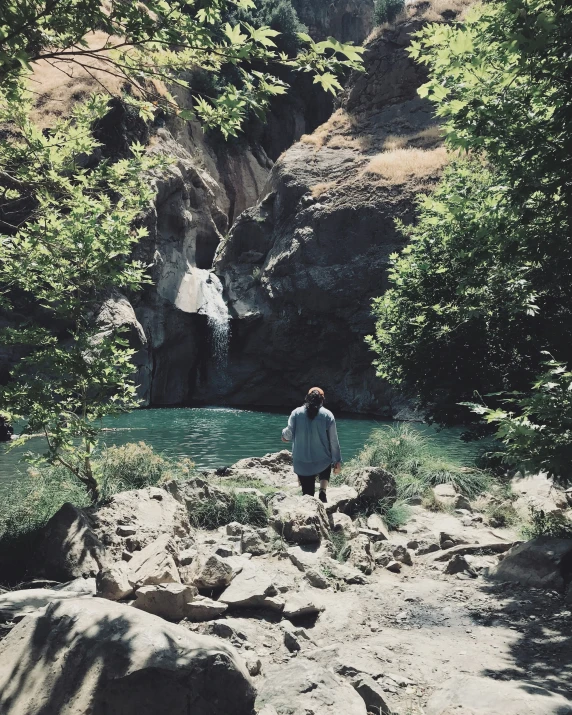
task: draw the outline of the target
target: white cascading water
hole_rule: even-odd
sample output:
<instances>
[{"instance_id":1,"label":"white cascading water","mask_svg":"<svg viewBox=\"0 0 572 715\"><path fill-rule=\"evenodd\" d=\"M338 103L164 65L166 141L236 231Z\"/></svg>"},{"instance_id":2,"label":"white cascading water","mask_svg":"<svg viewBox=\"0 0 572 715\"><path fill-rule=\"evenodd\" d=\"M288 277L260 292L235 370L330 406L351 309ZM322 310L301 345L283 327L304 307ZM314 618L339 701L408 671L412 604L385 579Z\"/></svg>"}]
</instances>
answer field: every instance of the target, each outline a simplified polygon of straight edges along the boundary
<instances>
[{"instance_id":1,"label":"white cascading water","mask_svg":"<svg viewBox=\"0 0 572 715\"><path fill-rule=\"evenodd\" d=\"M206 315L211 335L213 354L217 367L222 368L226 367L230 334L230 317L228 308L223 298L223 287L218 277L209 271L200 269L195 269L199 276L199 304L198 313Z\"/></svg>"}]
</instances>

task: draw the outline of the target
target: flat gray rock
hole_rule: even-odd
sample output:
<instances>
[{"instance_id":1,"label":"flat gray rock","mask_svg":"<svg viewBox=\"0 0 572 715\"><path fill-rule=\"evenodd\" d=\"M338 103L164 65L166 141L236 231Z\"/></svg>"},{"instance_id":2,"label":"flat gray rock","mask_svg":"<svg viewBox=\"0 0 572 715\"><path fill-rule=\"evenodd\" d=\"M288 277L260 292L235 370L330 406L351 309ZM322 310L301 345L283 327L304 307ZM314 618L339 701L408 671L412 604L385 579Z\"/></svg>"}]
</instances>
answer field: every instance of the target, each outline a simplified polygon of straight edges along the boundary
<instances>
[{"instance_id":1,"label":"flat gray rock","mask_svg":"<svg viewBox=\"0 0 572 715\"><path fill-rule=\"evenodd\" d=\"M92 598L92 594L81 594L52 589L39 588L37 589L25 589L17 591L13 591L0 594L0 622L10 621L33 613L45 607L53 602L81 598Z\"/></svg>"},{"instance_id":2,"label":"flat gray rock","mask_svg":"<svg viewBox=\"0 0 572 715\"><path fill-rule=\"evenodd\" d=\"M525 681L503 681L473 676L456 676L445 682L442 688L434 693L427 704L425 711L426 715L572 715L572 703L562 696Z\"/></svg>"},{"instance_id":3,"label":"flat gray rock","mask_svg":"<svg viewBox=\"0 0 572 715\"><path fill-rule=\"evenodd\" d=\"M261 709L270 705L274 707L278 715L301 715L305 713L313 713L317 715L367 715L366 707L361 697L349 684L335 676L331 671L314 662L298 656L295 660L268 673L267 678L260 689L256 702L257 708Z\"/></svg>"}]
</instances>

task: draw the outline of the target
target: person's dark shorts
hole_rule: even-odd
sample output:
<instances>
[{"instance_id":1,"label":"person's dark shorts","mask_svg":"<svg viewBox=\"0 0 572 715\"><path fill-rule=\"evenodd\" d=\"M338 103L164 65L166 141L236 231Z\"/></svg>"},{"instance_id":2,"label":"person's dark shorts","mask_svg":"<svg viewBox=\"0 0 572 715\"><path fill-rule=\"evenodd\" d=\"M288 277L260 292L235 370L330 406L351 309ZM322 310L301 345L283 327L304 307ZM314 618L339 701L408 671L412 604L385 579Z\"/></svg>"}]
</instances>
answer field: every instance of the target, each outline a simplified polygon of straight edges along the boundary
<instances>
[{"instance_id":1,"label":"person's dark shorts","mask_svg":"<svg viewBox=\"0 0 572 715\"><path fill-rule=\"evenodd\" d=\"M302 475L297 475L300 481L302 488L302 494L314 496L315 494L315 487L316 477L319 481L330 479L331 471L332 467L330 465L317 475L304 476Z\"/></svg>"}]
</instances>

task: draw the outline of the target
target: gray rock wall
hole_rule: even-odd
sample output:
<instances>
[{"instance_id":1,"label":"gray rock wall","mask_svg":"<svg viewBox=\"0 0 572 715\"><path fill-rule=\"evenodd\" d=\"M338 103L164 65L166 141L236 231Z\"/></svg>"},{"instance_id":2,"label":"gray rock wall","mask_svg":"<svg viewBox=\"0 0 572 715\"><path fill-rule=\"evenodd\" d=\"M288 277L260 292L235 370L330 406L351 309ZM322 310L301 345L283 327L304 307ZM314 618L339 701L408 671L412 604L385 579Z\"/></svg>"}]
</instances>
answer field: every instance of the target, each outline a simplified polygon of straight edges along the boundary
<instances>
[{"instance_id":1,"label":"gray rock wall","mask_svg":"<svg viewBox=\"0 0 572 715\"><path fill-rule=\"evenodd\" d=\"M324 386L332 406L356 412L398 414L400 402L377 376L371 364L373 357L363 338L374 330L370 309L372 298L384 292L390 255L402 245L402 237L395 229L395 219L412 222L417 193L429 190L438 177L444 160L441 142L429 103L417 96L417 88L425 79L425 73L406 55L411 36L423 22L413 19L374 37L368 45L365 74L351 78L340 107L329 121L284 153L274 166L260 201L238 218L215 260L215 270L224 282L233 316L228 385L223 401L236 404L283 405L298 401L311 384ZM208 390L197 393L208 400Z\"/></svg>"}]
</instances>

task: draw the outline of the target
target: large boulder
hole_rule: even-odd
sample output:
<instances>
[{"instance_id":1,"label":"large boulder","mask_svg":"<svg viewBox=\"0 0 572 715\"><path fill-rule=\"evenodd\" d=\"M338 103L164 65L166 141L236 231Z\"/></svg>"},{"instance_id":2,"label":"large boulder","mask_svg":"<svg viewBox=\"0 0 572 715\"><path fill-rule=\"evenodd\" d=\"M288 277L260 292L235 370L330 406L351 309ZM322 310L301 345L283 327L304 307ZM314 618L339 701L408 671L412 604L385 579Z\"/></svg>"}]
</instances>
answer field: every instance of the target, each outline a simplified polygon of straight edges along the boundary
<instances>
[{"instance_id":1,"label":"large boulder","mask_svg":"<svg viewBox=\"0 0 572 715\"><path fill-rule=\"evenodd\" d=\"M207 597L197 596L186 607L186 618L192 622L202 622L217 619L227 611L228 605L219 601L215 601Z\"/></svg>"},{"instance_id":2,"label":"large boulder","mask_svg":"<svg viewBox=\"0 0 572 715\"><path fill-rule=\"evenodd\" d=\"M173 480L166 483L165 488L172 497L186 508L186 512L192 523L194 522L194 516L198 507L208 501L217 505L217 508L223 508L230 503L231 497L230 492L220 488L199 477L187 480Z\"/></svg>"},{"instance_id":3,"label":"large boulder","mask_svg":"<svg viewBox=\"0 0 572 715\"><path fill-rule=\"evenodd\" d=\"M517 498L511 503L518 514L524 518L529 517L529 510L531 506L549 513L569 509L569 504L565 492L543 473L533 475L521 476L520 474L511 480L511 491Z\"/></svg>"},{"instance_id":4,"label":"large boulder","mask_svg":"<svg viewBox=\"0 0 572 715\"><path fill-rule=\"evenodd\" d=\"M172 715L254 715L255 692L244 665L233 648L215 638L200 635L141 611L95 597L90 600L72 600L53 603L38 617L30 616L21 621L0 644L0 712L4 715L76 715L81 712L96 715L156 715L163 712Z\"/></svg>"},{"instance_id":5,"label":"large boulder","mask_svg":"<svg viewBox=\"0 0 572 715\"><path fill-rule=\"evenodd\" d=\"M563 590L572 572L572 539L563 539L548 537L540 537L515 546L507 552L500 564L489 571L489 576L495 580L517 582L530 587Z\"/></svg>"},{"instance_id":6,"label":"large boulder","mask_svg":"<svg viewBox=\"0 0 572 715\"><path fill-rule=\"evenodd\" d=\"M264 529L257 531L251 527L244 527L241 537L241 549L242 553L250 554L255 556L264 554L269 551L269 545L267 542L268 536Z\"/></svg>"},{"instance_id":7,"label":"large boulder","mask_svg":"<svg viewBox=\"0 0 572 715\"><path fill-rule=\"evenodd\" d=\"M298 715L304 713L314 713L321 715L366 715L366 707L360 695L347 683L336 677L333 672L312 661L298 657L295 660L268 673L267 678L260 689L256 702L258 708L273 706L279 715Z\"/></svg>"},{"instance_id":8,"label":"large boulder","mask_svg":"<svg viewBox=\"0 0 572 715\"><path fill-rule=\"evenodd\" d=\"M504 681L474 676L460 675L450 679L430 698L425 710L426 715L509 715L572 715L572 703L563 696L549 691L531 682L514 680Z\"/></svg>"},{"instance_id":9,"label":"large boulder","mask_svg":"<svg viewBox=\"0 0 572 715\"><path fill-rule=\"evenodd\" d=\"M375 567L375 561L372 553L370 539L364 535L360 534L350 541L348 545L349 553L348 564L358 569L367 575L371 574Z\"/></svg>"},{"instance_id":10,"label":"large boulder","mask_svg":"<svg viewBox=\"0 0 572 715\"><path fill-rule=\"evenodd\" d=\"M143 548L162 535L177 539L190 539L192 535L188 514L181 504L163 489L153 487L117 493L108 502L93 514L94 530L114 560L120 560L123 550L136 551Z\"/></svg>"},{"instance_id":11,"label":"large boulder","mask_svg":"<svg viewBox=\"0 0 572 715\"><path fill-rule=\"evenodd\" d=\"M106 551L102 542L98 537L94 525L94 519L87 513L67 502L53 515L44 528L39 540L40 546L34 576L42 575L47 578L59 581L67 581L82 576L96 576L106 559Z\"/></svg>"},{"instance_id":12,"label":"large boulder","mask_svg":"<svg viewBox=\"0 0 572 715\"><path fill-rule=\"evenodd\" d=\"M22 618L41 609L54 602L69 599L86 598L90 598L94 596L95 592L78 593L73 591L63 591L58 589L42 588L36 588L32 589L24 589L0 593L0 623L14 620Z\"/></svg>"},{"instance_id":13,"label":"large boulder","mask_svg":"<svg viewBox=\"0 0 572 715\"><path fill-rule=\"evenodd\" d=\"M338 513L339 512L349 514L353 513L356 505L357 496L357 491L351 486L345 484L335 487L330 487L327 491L327 502L325 506L328 514Z\"/></svg>"},{"instance_id":14,"label":"large boulder","mask_svg":"<svg viewBox=\"0 0 572 715\"><path fill-rule=\"evenodd\" d=\"M110 565L99 572L96 579L97 591L97 595L114 601L120 600L128 597L133 594L133 587L129 581L127 564L122 561Z\"/></svg>"},{"instance_id":15,"label":"large boulder","mask_svg":"<svg viewBox=\"0 0 572 715\"><path fill-rule=\"evenodd\" d=\"M358 501L362 504L368 504L375 505L381 500L385 500L390 504L395 501L397 493L396 488L396 484L394 476L380 467L363 467L350 474L348 478L349 484L355 488L358 494Z\"/></svg>"},{"instance_id":16,"label":"large boulder","mask_svg":"<svg viewBox=\"0 0 572 715\"><path fill-rule=\"evenodd\" d=\"M352 520L351 517L346 514L340 512L336 512L331 515L333 526L333 531L343 533L346 539L351 539L358 535L358 530L355 524Z\"/></svg>"},{"instance_id":17,"label":"large boulder","mask_svg":"<svg viewBox=\"0 0 572 715\"><path fill-rule=\"evenodd\" d=\"M274 496L270 501L271 521L274 528L284 540L297 543L315 543L330 537L328 518L323 503L310 496L295 496L281 493Z\"/></svg>"}]
</instances>

